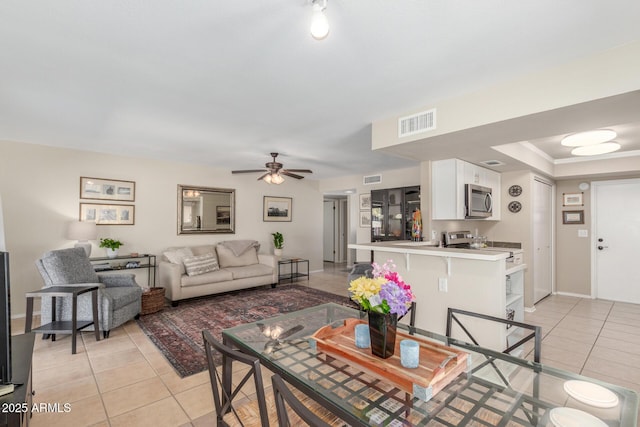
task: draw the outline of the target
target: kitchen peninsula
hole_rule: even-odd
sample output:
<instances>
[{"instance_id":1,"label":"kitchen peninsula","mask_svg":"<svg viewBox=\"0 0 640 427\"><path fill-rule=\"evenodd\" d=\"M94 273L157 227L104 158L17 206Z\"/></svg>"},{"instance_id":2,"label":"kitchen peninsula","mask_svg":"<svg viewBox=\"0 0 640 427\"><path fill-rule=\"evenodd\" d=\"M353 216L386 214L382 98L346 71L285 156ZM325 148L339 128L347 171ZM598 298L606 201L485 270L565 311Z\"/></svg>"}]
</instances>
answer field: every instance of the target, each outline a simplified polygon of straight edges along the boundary
<instances>
[{"instance_id":1,"label":"kitchen peninsula","mask_svg":"<svg viewBox=\"0 0 640 427\"><path fill-rule=\"evenodd\" d=\"M355 244L347 245L351 249L371 251L374 261L380 264L392 259L396 266L396 270L411 287L416 297L416 327L444 334L446 326L447 309L450 307L505 318L508 309L514 310L514 320L522 322L524 315L523 293L524 287L524 271L527 265L507 261L512 259L513 251L493 248L483 249L444 248L431 246L427 242L398 241ZM501 350L505 348L505 337L509 336L509 342L519 333L506 330L502 325L475 325L469 328L473 335L477 337L482 345ZM467 339L460 335L456 336L461 339Z\"/></svg>"}]
</instances>

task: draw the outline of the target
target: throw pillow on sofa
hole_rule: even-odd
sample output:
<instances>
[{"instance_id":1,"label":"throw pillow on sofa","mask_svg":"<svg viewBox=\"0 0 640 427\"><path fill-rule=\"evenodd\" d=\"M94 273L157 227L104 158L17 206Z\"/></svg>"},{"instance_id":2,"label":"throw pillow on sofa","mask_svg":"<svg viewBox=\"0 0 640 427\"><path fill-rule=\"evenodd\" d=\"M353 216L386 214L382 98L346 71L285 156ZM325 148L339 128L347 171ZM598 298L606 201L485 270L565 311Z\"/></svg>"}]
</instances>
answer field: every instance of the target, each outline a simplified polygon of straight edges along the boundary
<instances>
[{"instance_id":1,"label":"throw pillow on sofa","mask_svg":"<svg viewBox=\"0 0 640 427\"><path fill-rule=\"evenodd\" d=\"M180 248L168 251L162 252L169 262L176 264L182 264L185 257L190 257L195 256L190 248L184 247L185 248Z\"/></svg>"},{"instance_id":2,"label":"throw pillow on sofa","mask_svg":"<svg viewBox=\"0 0 640 427\"><path fill-rule=\"evenodd\" d=\"M218 261L213 253L209 253L202 255L189 257L185 257L183 261L187 275L192 276L198 275L213 271L219 270L219 266Z\"/></svg>"},{"instance_id":3,"label":"throw pillow on sofa","mask_svg":"<svg viewBox=\"0 0 640 427\"><path fill-rule=\"evenodd\" d=\"M221 268L232 267L238 267L256 264L259 264L256 248L251 248L247 250L239 256L235 255L232 250L223 245L217 244L216 249L219 262Z\"/></svg>"}]
</instances>

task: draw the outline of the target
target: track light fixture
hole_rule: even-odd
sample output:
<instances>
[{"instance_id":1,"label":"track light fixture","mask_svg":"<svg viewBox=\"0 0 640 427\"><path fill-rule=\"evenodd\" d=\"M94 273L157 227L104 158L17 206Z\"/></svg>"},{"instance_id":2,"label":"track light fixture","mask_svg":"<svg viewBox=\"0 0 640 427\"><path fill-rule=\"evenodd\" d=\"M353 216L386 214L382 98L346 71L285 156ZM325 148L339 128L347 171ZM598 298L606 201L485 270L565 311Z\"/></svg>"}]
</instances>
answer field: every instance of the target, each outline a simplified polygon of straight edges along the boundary
<instances>
[{"instance_id":1,"label":"track light fixture","mask_svg":"<svg viewBox=\"0 0 640 427\"><path fill-rule=\"evenodd\" d=\"M328 20L325 14L325 10L327 6L327 0L312 0L313 13L310 30L312 37L317 40L322 40L328 36L329 30L329 25Z\"/></svg>"}]
</instances>

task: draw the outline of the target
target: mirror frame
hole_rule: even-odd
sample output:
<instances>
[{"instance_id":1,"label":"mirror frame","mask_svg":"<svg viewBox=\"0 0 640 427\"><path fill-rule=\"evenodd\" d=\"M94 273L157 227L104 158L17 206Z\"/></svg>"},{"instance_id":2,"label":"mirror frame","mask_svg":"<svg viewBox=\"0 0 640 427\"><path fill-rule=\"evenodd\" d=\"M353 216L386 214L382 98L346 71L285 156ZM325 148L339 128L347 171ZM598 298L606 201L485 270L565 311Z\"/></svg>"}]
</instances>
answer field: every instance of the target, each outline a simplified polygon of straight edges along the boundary
<instances>
[{"instance_id":1,"label":"mirror frame","mask_svg":"<svg viewBox=\"0 0 640 427\"><path fill-rule=\"evenodd\" d=\"M235 189L220 188L196 186L192 185L179 185L178 186L177 211L177 235L202 234L235 234ZM183 197L184 191L195 191L203 193L220 193L228 195L230 198L229 208L230 206L230 222L228 227L219 229L207 229L203 230L199 229L183 229L183 221L184 199ZM210 213L215 217L216 213Z\"/></svg>"}]
</instances>

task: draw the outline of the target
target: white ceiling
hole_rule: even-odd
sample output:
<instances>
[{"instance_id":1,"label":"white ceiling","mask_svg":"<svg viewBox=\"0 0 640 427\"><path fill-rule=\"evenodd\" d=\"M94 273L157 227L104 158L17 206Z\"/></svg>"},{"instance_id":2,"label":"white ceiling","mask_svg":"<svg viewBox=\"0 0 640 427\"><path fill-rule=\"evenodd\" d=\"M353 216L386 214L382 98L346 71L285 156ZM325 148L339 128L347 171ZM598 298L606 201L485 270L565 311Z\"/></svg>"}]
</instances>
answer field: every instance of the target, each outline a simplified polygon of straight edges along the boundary
<instances>
[{"instance_id":1,"label":"white ceiling","mask_svg":"<svg viewBox=\"0 0 640 427\"><path fill-rule=\"evenodd\" d=\"M628 0L329 0L327 14L332 30L325 41L313 41L308 32L311 13L310 0L229 1L201 0L138 0L116 1L92 0L3 0L0 4L0 139L205 164L228 169L255 169L270 161L269 152L277 151L286 168L313 168L313 178L370 173L417 164L413 161L371 150L371 123L529 73L640 39L640 1ZM530 141L556 159L566 156L554 143L561 135L550 133ZM621 128L625 150L640 149L639 125L625 122ZM476 156L495 157L487 151Z\"/></svg>"}]
</instances>

